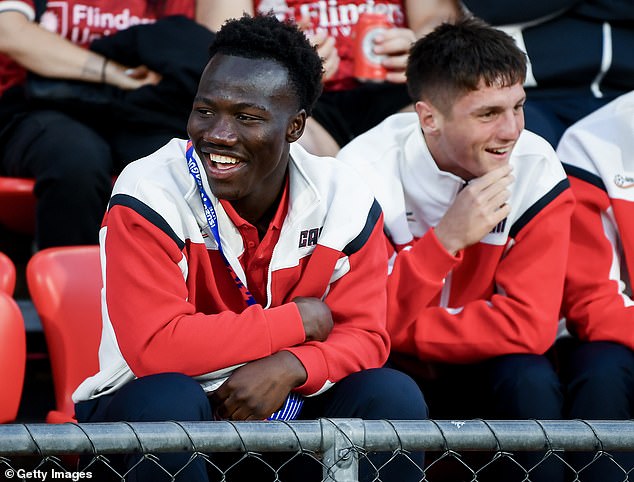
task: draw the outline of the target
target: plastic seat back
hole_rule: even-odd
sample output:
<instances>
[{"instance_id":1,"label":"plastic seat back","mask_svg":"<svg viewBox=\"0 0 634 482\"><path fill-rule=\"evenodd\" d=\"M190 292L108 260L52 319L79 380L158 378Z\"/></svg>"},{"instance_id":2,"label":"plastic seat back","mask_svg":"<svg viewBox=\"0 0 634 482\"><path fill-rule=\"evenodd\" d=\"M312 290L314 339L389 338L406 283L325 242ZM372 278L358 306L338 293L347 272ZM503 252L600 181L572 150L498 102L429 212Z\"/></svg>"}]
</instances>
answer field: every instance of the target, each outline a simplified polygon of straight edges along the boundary
<instances>
[{"instance_id":1,"label":"plastic seat back","mask_svg":"<svg viewBox=\"0 0 634 482\"><path fill-rule=\"evenodd\" d=\"M19 307L10 295L0 291L0 370L2 374L3 382L2 396L0 396L0 423L10 422L16 419L20 403L23 388L26 358L26 336L23 317Z\"/></svg>"},{"instance_id":2,"label":"plastic seat back","mask_svg":"<svg viewBox=\"0 0 634 482\"><path fill-rule=\"evenodd\" d=\"M36 198L33 191L35 182L34 179L7 177L0 176L0 224L10 230L24 234L33 234L35 227L35 220Z\"/></svg>"},{"instance_id":3,"label":"plastic seat back","mask_svg":"<svg viewBox=\"0 0 634 482\"><path fill-rule=\"evenodd\" d=\"M8 294L12 296L14 293L16 282L16 269L14 264L12 260L4 253L0 252L0 291Z\"/></svg>"},{"instance_id":4,"label":"plastic seat back","mask_svg":"<svg viewBox=\"0 0 634 482\"><path fill-rule=\"evenodd\" d=\"M12 297L14 291L16 279L16 269L10 258L0 251L0 371L3 377L3 388L0 400L0 423L13 421L17 416L23 388L26 358L26 337L24 321L20 308Z\"/></svg>"},{"instance_id":5,"label":"plastic seat back","mask_svg":"<svg viewBox=\"0 0 634 482\"><path fill-rule=\"evenodd\" d=\"M57 410L48 414L47 421L52 422L71 421L74 416L74 406L71 396L78 385L87 377L96 373L98 369L98 349L101 333L100 291L102 286L100 266L99 247L95 245L48 248L37 253L30 259L26 270L28 287L33 303L42 323L50 358Z\"/></svg>"}]
</instances>

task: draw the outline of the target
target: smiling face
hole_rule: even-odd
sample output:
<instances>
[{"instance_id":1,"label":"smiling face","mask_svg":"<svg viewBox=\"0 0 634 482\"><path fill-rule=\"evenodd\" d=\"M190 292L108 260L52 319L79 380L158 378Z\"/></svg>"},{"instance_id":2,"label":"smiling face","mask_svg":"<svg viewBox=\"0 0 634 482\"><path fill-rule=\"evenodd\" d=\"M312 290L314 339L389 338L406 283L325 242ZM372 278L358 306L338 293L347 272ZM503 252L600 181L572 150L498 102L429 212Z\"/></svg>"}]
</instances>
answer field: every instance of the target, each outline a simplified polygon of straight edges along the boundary
<instances>
[{"instance_id":1,"label":"smiling face","mask_svg":"<svg viewBox=\"0 0 634 482\"><path fill-rule=\"evenodd\" d=\"M482 81L478 88L463 95L455 101L447 113L426 102L420 101L415 104L427 144L434 159L441 170L453 173L466 181L483 175L495 168L509 162L511 152L524 127L523 105L526 97L522 85L518 83L507 87L496 85L486 86Z\"/></svg>"},{"instance_id":2,"label":"smiling face","mask_svg":"<svg viewBox=\"0 0 634 482\"><path fill-rule=\"evenodd\" d=\"M203 164L213 194L218 198L229 200L240 215L251 222L257 221L276 199L282 187L289 158L289 143L296 141L302 135L306 114L298 105L298 100L288 78L288 72L282 64L270 59L254 59L220 54L216 54L209 62L202 76L189 119L187 129L196 151Z\"/></svg>"}]
</instances>

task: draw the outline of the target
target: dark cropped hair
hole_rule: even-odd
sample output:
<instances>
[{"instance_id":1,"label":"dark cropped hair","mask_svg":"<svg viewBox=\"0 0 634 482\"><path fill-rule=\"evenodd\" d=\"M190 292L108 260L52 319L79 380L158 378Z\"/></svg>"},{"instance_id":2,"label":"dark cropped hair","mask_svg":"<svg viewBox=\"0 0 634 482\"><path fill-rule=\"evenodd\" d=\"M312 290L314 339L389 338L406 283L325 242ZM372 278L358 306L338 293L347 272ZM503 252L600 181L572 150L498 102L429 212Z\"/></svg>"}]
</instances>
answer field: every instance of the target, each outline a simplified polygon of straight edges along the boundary
<instances>
[{"instance_id":1,"label":"dark cropped hair","mask_svg":"<svg viewBox=\"0 0 634 482\"><path fill-rule=\"evenodd\" d=\"M406 72L408 91L413 101L426 100L446 113L450 111L454 100L470 91L476 90L482 80L486 86L498 85L506 87L525 82L527 63L526 55L518 48L512 37L474 17L468 17L453 24L445 23L415 43L410 50Z\"/></svg>"},{"instance_id":2,"label":"dark cropped hair","mask_svg":"<svg viewBox=\"0 0 634 482\"><path fill-rule=\"evenodd\" d=\"M241 18L228 20L218 31L214 40L209 49L210 59L217 53L255 59L271 59L283 65L287 70L291 84L298 98L299 106L310 115L313 107L322 90L322 62L315 48L310 43L302 31L291 21L280 21L273 14L252 17L245 14Z\"/></svg>"}]
</instances>

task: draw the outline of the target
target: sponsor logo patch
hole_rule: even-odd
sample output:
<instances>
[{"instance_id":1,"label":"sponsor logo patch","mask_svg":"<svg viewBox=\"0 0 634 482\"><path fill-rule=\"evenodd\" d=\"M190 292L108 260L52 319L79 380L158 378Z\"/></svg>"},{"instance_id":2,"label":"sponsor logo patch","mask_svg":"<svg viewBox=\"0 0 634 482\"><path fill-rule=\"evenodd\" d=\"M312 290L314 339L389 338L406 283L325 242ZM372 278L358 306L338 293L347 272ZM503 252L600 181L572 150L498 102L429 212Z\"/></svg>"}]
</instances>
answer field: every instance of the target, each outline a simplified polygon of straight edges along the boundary
<instances>
[{"instance_id":1,"label":"sponsor logo patch","mask_svg":"<svg viewBox=\"0 0 634 482\"><path fill-rule=\"evenodd\" d=\"M627 188L634 187L634 177L618 174L614 176L614 182L617 187L623 188Z\"/></svg>"}]
</instances>

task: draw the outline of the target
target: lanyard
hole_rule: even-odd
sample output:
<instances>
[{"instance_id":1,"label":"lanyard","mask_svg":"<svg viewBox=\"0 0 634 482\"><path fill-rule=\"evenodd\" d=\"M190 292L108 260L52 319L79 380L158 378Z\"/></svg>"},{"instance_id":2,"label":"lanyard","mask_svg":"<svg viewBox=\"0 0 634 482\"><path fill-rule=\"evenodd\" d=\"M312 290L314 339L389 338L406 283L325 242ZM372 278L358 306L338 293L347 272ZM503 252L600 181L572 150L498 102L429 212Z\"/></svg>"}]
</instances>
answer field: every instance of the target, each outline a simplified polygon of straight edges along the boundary
<instances>
[{"instance_id":1,"label":"lanyard","mask_svg":"<svg viewBox=\"0 0 634 482\"><path fill-rule=\"evenodd\" d=\"M218 249L231 276L242 294L244 299L248 306L258 303L244 284L236 274L223 252L217 222L217 215L209 197L205 192L199 167L193 157L194 150L192 141L188 140L186 147L186 158L189 170L197 185L207 221L208 225L217 244ZM291 392L286 399L282 407L268 418L270 420L291 420L297 417L303 404L303 397L295 393Z\"/></svg>"},{"instance_id":2,"label":"lanyard","mask_svg":"<svg viewBox=\"0 0 634 482\"><path fill-rule=\"evenodd\" d=\"M199 167L193 157L193 142L188 140L186 150L186 157L189 170L197 185L200 195L207 223L217 244L219 253L220 253L227 268L230 274L240 291L248 307L258 303L244 284L236 274L225 255L223 251L217 223L217 215L209 197L205 191L203 185Z\"/></svg>"}]
</instances>

